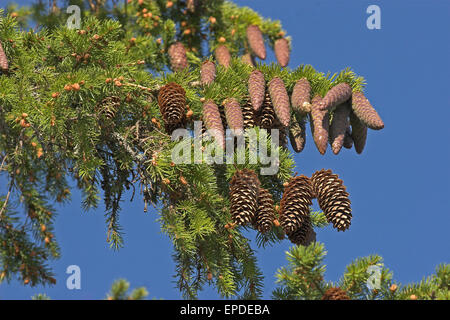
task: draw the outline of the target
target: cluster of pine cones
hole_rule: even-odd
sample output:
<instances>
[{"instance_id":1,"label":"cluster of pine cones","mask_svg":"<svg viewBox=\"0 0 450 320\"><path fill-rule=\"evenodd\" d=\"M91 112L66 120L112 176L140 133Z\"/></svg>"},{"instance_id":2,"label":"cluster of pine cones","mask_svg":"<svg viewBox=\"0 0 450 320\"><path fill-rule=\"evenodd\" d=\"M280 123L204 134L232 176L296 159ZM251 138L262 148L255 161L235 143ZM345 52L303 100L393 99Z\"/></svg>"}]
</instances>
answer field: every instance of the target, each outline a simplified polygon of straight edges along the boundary
<instances>
[{"instance_id":1,"label":"cluster of pine cones","mask_svg":"<svg viewBox=\"0 0 450 320\"><path fill-rule=\"evenodd\" d=\"M266 189L261 188L259 179L255 172L247 169L236 171L230 183L230 209L232 222L237 225L251 225L262 234L272 229L272 225L279 224L292 243L299 245L307 245L315 240L316 235L313 229L310 217L310 208L313 199L317 198L320 207L323 211L328 222L339 231L344 231L350 227L352 217L349 196L343 183L331 170L322 170L315 172L310 179L304 175L292 177L286 184L280 205L278 219L274 207L272 196Z\"/></svg>"}]
</instances>

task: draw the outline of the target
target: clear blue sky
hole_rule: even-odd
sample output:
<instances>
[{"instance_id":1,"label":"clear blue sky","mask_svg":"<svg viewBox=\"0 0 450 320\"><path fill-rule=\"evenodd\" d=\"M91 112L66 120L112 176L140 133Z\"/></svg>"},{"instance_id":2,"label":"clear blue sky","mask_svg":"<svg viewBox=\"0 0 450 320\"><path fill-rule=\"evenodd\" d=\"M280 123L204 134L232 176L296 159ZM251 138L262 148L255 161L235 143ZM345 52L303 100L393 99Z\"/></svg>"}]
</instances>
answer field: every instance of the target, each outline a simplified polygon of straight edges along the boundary
<instances>
[{"instance_id":1,"label":"clear blue sky","mask_svg":"<svg viewBox=\"0 0 450 320\"><path fill-rule=\"evenodd\" d=\"M337 157L329 151L322 157L316 149L308 132L306 150L295 157L299 172L308 175L322 168L330 168L343 179L351 196L354 217L349 231L340 234L330 227L318 232L318 240L325 243L328 253L326 278L335 282L353 258L376 253L384 257L385 265L394 272L394 278L404 283L419 280L433 272L439 263L450 262L450 166L450 128L449 59L450 1L384 0L311 0L307 1L239 0L236 4L250 6L264 16L280 20L293 39L293 50L290 65L293 68L302 63L313 65L317 70L336 72L348 66L365 77L368 83L366 94L386 123L383 131L369 131L368 142L362 156L346 149ZM121 220L125 233L125 247L116 253L107 246L103 208L85 213L81 211L79 194L74 192L72 204L60 208L56 223L56 235L62 250L62 258L53 264L58 284L52 288L24 287L18 282L0 285L0 299L26 299L36 293L45 293L56 299L103 299L114 279L127 278L133 287L146 286L152 298L179 299L180 295L173 285L174 265L171 258L172 247L168 238L160 232L155 210L144 214L142 201L124 202ZM277 268L286 264L285 253L291 244L286 240L279 244L258 252L259 262L265 274L265 298L270 298ZM82 274L82 289L69 291L66 287L66 267L73 264L80 265ZM366 7L375 3L381 7L381 30L368 30L366 26ZM199 297L213 300L218 297L213 290L207 289ZM267 61L275 59L272 53Z\"/></svg>"}]
</instances>

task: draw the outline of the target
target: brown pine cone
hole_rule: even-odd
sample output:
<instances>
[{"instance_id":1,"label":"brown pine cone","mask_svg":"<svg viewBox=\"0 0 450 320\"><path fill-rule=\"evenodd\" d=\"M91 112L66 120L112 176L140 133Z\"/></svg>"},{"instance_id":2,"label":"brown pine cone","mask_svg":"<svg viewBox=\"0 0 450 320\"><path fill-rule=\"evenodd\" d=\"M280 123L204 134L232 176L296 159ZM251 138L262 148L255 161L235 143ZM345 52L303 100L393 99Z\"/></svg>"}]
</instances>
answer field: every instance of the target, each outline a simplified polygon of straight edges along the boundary
<instances>
[{"instance_id":1,"label":"brown pine cone","mask_svg":"<svg viewBox=\"0 0 450 320\"><path fill-rule=\"evenodd\" d=\"M249 27L248 25L246 32L249 45L253 53L259 58L263 60L266 59L266 50L262 33L259 27L255 25L250 25Z\"/></svg>"},{"instance_id":2,"label":"brown pine cone","mask_svg":"<svg viewBox=\"0 0 450 320\"><path fill-rule=\"evenodd\" d=\"M353 140L351 136L351 130L348 126L345 133L344 142L343 146L348 149L351 149L353 146Z\"/></svg>"},{"instance_id":3,"label":"brown pine cone","mask_svg":"<svg viewBox=\"0 0 450 320\"><path fill-rule=\"evenodd\" d=\"M172 130L175 126L175 128L183 122L185 117L186 99L185 90L179 85L177 83L171 82L162 87L159 91L158 96L158 103L164 122L168 125L167 129Z\"/></svg>"},{"instance_id":4,"label":"brown pine cone","mask_svg":"<svg viewBox=\"0 0 450 320\"><path fill-rule=\"evenodd\" d=\"M263 104L257 115L257 125L264 129L270 130L273 126L276 117L275 113L270 96L268 92L266 92L264 98Z\"/></svg>"},{"instance_id":5,"label":"brown pine cone","mask_svg":"<svg viewBox=\"0 0 450 320\"><path fill-rule=\"evenodd\" d=\"M325 154L327 148L328 142L329 120L329 115L327 111L320 111L319 106L322 98L318 95L313 98L312 102L311 111L310 116L311 114L311 129L315 144L317 148L322 155Z\"/></svg>"},{"instance_id":6,"label":"brown pine cone","mask_svg":"<svg viewBox=\"0 0 450 320\"><path fill-rule=\"evenodd\" d=\"M312 187L320 207L323 211L326 217L328 222L332 223L334 228L336 228L340 231L344 231L350 227L352 216L349 196L343 183L336 174L333 174L331 170L325 170L323 169L314 173L311 178Z\"/></svg>"},{"instance_id":7,"label":"brown pine cone","mask_svg":"<svg viewBox=\"0 0 450 320\"><path fill-rule=\"evenodd\" d=\"M200 72L201 76L201 80L202 84L207 85L211 84L215 79L216 73L216 69L215 64L211 61L208 60L204 62L203 61Z\"/></svg>"},{"instance_id":8,"label":"brown pine cone","mask_svg":"<svg viewBox=\"0 0 450 320\"><path fill-rule=\"evenodd\" d=\"M290 58L290 48L287 39L283 38L279 39L277 39L274 44L274 49L276 57L277 60L281 67L285 67L288 65Z\"/></svg>"},{"instance_id":9,"label":"brown pine cone","mask_svg":"<svg viewBox=\"0 0 450 320\"><path fill-rule=\"evenodd\" d=\"M293 244L307 246L312 243L316 241L316 234L312 226L309 216L305 219L305 222L294 232L288 235L288 238Z\"/></svg>"},{"instance_id":10,"label":"brown pine cone","mask_svg":"<svg viewBox=\"0 0 450 320\"><path fill-rule=\"evenodd\" d=\"M255 112L251 103L248 98L243 104L242 107L243 122L244 130L246 129L253 128L255 125Z\"/></svg>"},{"instance_id":11,"label":"brown pine cone","mask_svg":"<svg viewBox=\"0 0 450 320\"><path fill-rule=\"evenodd\" d=\"M295 83L291 97L291 103L293 108L299 115L303 116L311 111L311 86L309 82L306 78L301 78Z\"/></svg>"},{"instance_id":12,"label":"brown pine cone","mask_svg":"<svg viewBox=\"0 0 450 320\"><path fill-rule=\"evenodd\" d=\"M238 101L234 98L230 98L225 101L225 114L228 126L230 129L235 130L239 132L239 130L243 130L244 125L243 120L243 116L241 107Z\"/></svg>"},{"instance_id":13,"label":"brown pine cone","mask_svg":"<svg viewBox=\"0 0 450 320\"><path fill-rule=\"evenodd\" d=\"M216 48L215 52L215 56L218 63L223 66L227 68L230 66L231 60L231 55L228 49L225 45L220 45Z\"/></svg>"},{"instance_id":14,"label":"brown pine cone","mask_svg":"<svg viewBox=\"0 0 450 320\"><path fill-rule=\"evenodd\" d=\"M352 95L352 106L353 112L360 120L363 123L369 128L375 130L379 130L384 128L384 124L377 112L370 103L368 99L365 97L363 93L354 91Z\"/></svg>"},{"instance_id":15,"label":"brown pine cone","mask_svg":"<svg viewBox=\"0 0 450 320\"><path fill-rule=\"evenodd\" d=\"M172 70L176 72L181 71L186 68L188 67L188 63L186 54L186 50L184 46L181 42L176 42L170 46L168 50L168 53L170 58L171 66Z\"/></svg>"},{"instance_id":16,"label":"brown pine cone","mask_svg":"<svg viewBox=\"0 0 450 320\"><path fill-rule=\"evenodd\" d=\"M360 121L360 120L352 111L350 114L351 133L351 137L353 141L355 149L358 154L360 154L363 152L366 142L367 136L367 132L368 130L366 125Z\"/></svg>"},{"instance_id":17,"label":"brown pine cone","mask_svg":"<svg viewBox=\"0 0 450 320\"><path fill-rule=\"evenodd\" d=\"M280 214L279 221L285 233L289 235L298 230L308 218L310 213L310 205L312 204L313 194L312 186L309 178L303 175L291 178L287 186L285 187L282 199L280 205Z\"/></svg>"},{"instance_id":18,"label":"brown pine cone","mask_svg":"<svg viewBox=\"0 0 450 320\"><path fill-rule=\"evenodd\" d=\"M258 202L260 183L256 173L252 170L244 169L242 170L237 170L230 183L230 210L232 222L238 225L245 225L254 221L258 206Z\"/></svg>"},{"instance_id":19,"label":"brown pine cone","mask_svg":"<svg viewBox=\"0 0 450 320\"><path fill-rule=\"evenodd\" d=\"M333 118L330 127L329 131L332 149L333 153L337 155L340 151L344 143L346 131L349 125L349 121L348 119L350 112L350 107L348 103L344 103L336 107L336 108L333 114Z\"/></svg>"},{"instance_id":20,"label":"brown pine cone","mask_svg":"<svg viewBox=\"0 0 450 320\"><path fill-rule=\"evenodd\" d=\"M278 77L275 77L269 82L268 87L269 93L272 101L277 118L284 127L288 127L290 123L290 106L289 97L286 90L284 83L282 79Z\"/></svg>"},{"instance_id":21,"label":"brown pine cone","mask_svg":"<svg viewBox=\"0 0 450 320\"><path fill-rule=\"evenodd\" d=\"M322 295L322 300L351 300L350 298L345 291L338 287L332 287L328 289L327 289L323 296Z\"/></svg>"},{"instance_id":22,"label":"brown pine cone","mask_svg":"<svg viewBox=\"0 0 450 320\"><path fill-rule=\"evenodd\" d=\"M206 129L210 130L210 132L214 137L218 144L224 149L225 143L225 134L218 106L211 100L207 100L203 106L203 117L205 124Z\"/></svg>"},{"instance_id":23,"label":"brown pine cone","mask_svg":"<svg viewBox=\"0 0 450 320\"><path fill-rule=\"evenodd\" d=\"M265 93L265 80L264 75L261 71L257 70L255 70L250 74L248 82L248 89L251 102L255 111L258 111L261 107L264 101Z\"/></svg>"},{"instance_id":24,"label":"brown pine cone","mask_svg":"<svg viewBox=\"0 0 450 320\"><path fill-rule=\"evenodd\" d=\"M330 110L336 106L341 104L345 102L351 98L352 94L352 90L351 86L346 83L340 83L331 88L327 93L323 99L320 106L320 110Z\"/></svg>"},{"instance_id":25,"label":"brown pine cone","mask_svg":"<svg viewBox=\"0 0 450 320\"><path fill-rule=\"evenodd\" d=\"M0 41L0 67L3 71L7 71L9 68L8 60L3 48L3 47Z\"/></svg>"},{"instance_id":26,"label":"brown pine cone","mask_svg":"<svg viewBox=\"0 0 450 320\"><path fill-rule=\"evenodd\" d=\"M289 136L292 148L297 153L299 153L303 151L306 141L306 134L305 130L306 128L304 118L299 121L297 121L294 117L291 121L291 124L289 128Z\"/></svg>"},{"instance_id":27,"label":"brown pine cone","mask_svg":"<svg viewBox=\"0 0 450 320\"><path fill-rule=\"evenodd\" d=\"M252 223L253 227L261 233L265 233L271 230L272 224L275 219L274 201L273 201L271 193L267 189L260 188L259 191L258 204L258 208L256 213L255 218Z\"/></svg>"}]
</instances>

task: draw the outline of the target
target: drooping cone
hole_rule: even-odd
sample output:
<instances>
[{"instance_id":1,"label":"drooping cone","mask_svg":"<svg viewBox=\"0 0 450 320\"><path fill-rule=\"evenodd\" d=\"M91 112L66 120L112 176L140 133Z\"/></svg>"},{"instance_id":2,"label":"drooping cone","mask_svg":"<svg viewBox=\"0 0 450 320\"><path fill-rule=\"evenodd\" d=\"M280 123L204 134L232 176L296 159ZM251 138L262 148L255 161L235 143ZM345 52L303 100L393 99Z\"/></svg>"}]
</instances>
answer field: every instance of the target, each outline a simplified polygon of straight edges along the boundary
<instances>
[{"instance_id":1,"label":"drooping cone","mask_svg":"<svg viewBox=\"0 0 450 320\"><path fill-rule=\"evenodd\" d=\"M255 64L254 57L249 53L244 54L241 58L242 62L243 62L253 67L255 66Z\"/></svg>"},{"instance_id":2,"label":"drooping cone","mask_svg":"<svg viewBox=\"0 0 450 320\"><path fill-rule=\"evenodd\" d=\"M268 232L272 228L272 224L275 219L274 201L273 201L271 193L267 189L259 188L258 204L258 208L256 213L255 218L252 223L253 227L257 230L262 233Z\"/></svg>"},{"instance_id":3,"label":"drooping cone","mask_svg":"<svg viewBox=\"0 0 450 320\"><path fill-rule=\"evenodd\" d=\"M269 92L274 108L277 117L281 123L284 127L288 127L290 122L290 104L289 97L282 79L278 77L275 77L269 82L268 87Z\"/></svg>"},{"instance_id":4,"label":"drooping cone","mask_svg":"<svg viewBox=\"0 0 450 320\"><path fill-rule=\"evenodd\" d=\"M360 120L352 111L350 114L351 133L351 137L353 141L355 149L358 154L361 154L363 151L366 143L367 137L367 131L368 129L366 125L360 121Z\"/></svg>"},{"instance_id":5,"label":"drooping cone","mask_svg":"<svg viewBox=\"0 0 450 320\"><path fill-rule=\"evenodd\" d=\"M282 199L280 205L280 214L279 221L285 233L289 235L298 230L302 225L308 219L310 211L309 208L312 203L313 195L313 189L309 178L303 175L291 178L287 186L285 187Z\"/></svg>"},{"instance_id":6,"label":"drooping cone","mask_svg":"<svg viewBox=\"0 0 450 320\"><path fill-rule=\"evenodd\" d=\"M257 120L257 124L262 128L269 130L273 127L273 124L276 116L275 113L270 96L268 92L266 92L265 95L263 104L261 108L258 113Z\"/></svg>"},{"instance_id":7,"label":"drooping cone","mask_svg":"<svg viewBox=\"0 0 450 320\"><path fill-rule=\"evenodd\" d=\"M207 100L203 106L203 118L205 125L206 129L210 130L210 132L214 137L218 144L223 148L225 144L225 133L220 114L218 106L211 100Z\"/></svg>"},{"instance_id":8,"label":"drooping cone","mask_svg":"<svg viewBox=\"0 0 450 320\"><path fill-rule=\"evenodd\" d=\"M310 216L306 217L305 222L294 232L288 235L288 239L293 243L297 245L300 245L307 246L311 243L315 241L316 241L316 234L311 224L311 222L309 217Z\"/></svg>"},{"instance_id":9,"label":"drooping cone","mask_svg":"<svg viewBox=\"0 0 450 320\"><path fill-rule=\"evenodd\" d=\"M243 122L243 116L241 107L238 101L234 98L230 98L225 101L224 107L226 119L229 128L233 130L243 130L244 123Z\"/></svg>"},{"instance_id":10,"label":"drooping cone","mask_svg":"<svg viewBox=\"0 0 450 320\"><path fill-rule=\"evenodd\" d=\"M261 107L264 101L265 95L265 80L264 75L260 70L255 70L249 75L248 85L248 89L251 102L253 107L255 111L258 111Z\"/></svg>"},{"instance_id":11,"label":"drooping cone","mask_svg":"<svg viewBox=\"0 0 450 320\"><path fill-rule=\"evenodd\" d=\"M0 41L0 67L3 71L7 71L9 68L8 60L3 48L3 47Z\"/></svg>"},{"instance_id":12,"label":"drooping cone","mask_svg":"<svg viewBox=\"0 0 450 320\"><path fill-rule=\"evenodd\" d=\"M384 128L384 124L382 120L367 98L365 97L363 93L354 91L352 94L352 105L353 113L369 128L375 130L379 130Z\"/></svg>"},{"instance_id":13,"label":"drooping cone","mask_svg":"<svg viewBox=\"0 0 450 320\"><path fill-rule=\"evenodd\" d=\"M249 45L253 53L259 58L263 60L266 58L266 50L262 33L259 27L255 25L250 25L249 27L248 25L246 32Z\"/></svg>"},{"instance_id":14,"label":"drooping cone","mask_svg":"<svg viewBox=\"0 0 450 320\"><path fill-rule=\"evenodd\" d=\"M258 202L260 183L257 176L253 170L244 169L242 170L237 170L230 183L230 210L232 222L239 225L245 225L252 222L254 220L258 206Z\"/></svg>"},{"instance_id":15,"label":"drooping cone","mask_svg":"<svg viewBox=\"0 0 450 320\"><path fill-rule=\"evenodd\" d=\"M338 287L332 287L328 289L327 289L323 296L322 295L322 300L351 300L350 298L345 291Z\"/></svg>"},{"instance_id":16,"label":"drooping cone","mask_svg":"<svg viewBox=\"0 0 450 320\"><path fill-rule=\"evenodd\" d=\"M344 143L343 145L345 148L350 149L353 147L353 140L351 136L351 131L350 127L347 127L344 139Z\"/></svg>"},{"instance_id":17,"label":"drooping cone","mask_svg":"<svg viewBox=\"0 0 450 320\"><path fill-rule=\"evenodd\" d=\"M291 103L294 110L299 114L303 116L307 113L311 112L311 86L309 82L306 78L301 78L295 83L291 97Z\"/></svg>"},{"instance_id":18,"label":"drooping cone","mask_svg":"<svg viewBox=\"0 0 450 320\"><path fill-rule=\"evenodd\" d=\"M180 71L184 69L188 66L188 63L186 54L186 50L184 46L181 42L176 42L170 46L168 50L169 58L170 56L171 67L173 71Z\"/></svg>"},{"instance_id":19,"label":"drooping cone","mask_svg":"<svg viewBox=\"0 0 450 320\"><path fill-rule=\"evenodd\" d=\"M285 67L288 65L290 58L290 50L288 41L284 38L283 38L276 40L274 44L274 49L277 61L282 66L280 67Z\"/></svg>"},{"instance_id":20,"label":"drooping cone","mask_svg":"<svg viewBox=\"0 0 450 320\"><path fill-rule=\"evenodd\" d=\"M313 187L314 193L318 201L320 207L323 211L326 217L328 222L332 223L334 228L338 229L338 231L344 231L350 227L352 216L349 195L346 191L343 181L339 179L338 175L333 174L331 170L325 170L323 169L314 173L311 178L311 182Z\"/></svg>"},{"instance_id":21,"label":"drooping cone","mask_svg":"<svg viewBox=\"0 0 450 320\"><path fill-rule=\"evenodd\" d=\"M159 91L158 98L158 103L164 122L171 128L179 124L183 121L185 115L186 101L185 90L178 83L171 82L162 87Z\"/></svg>"},{"instance_id":22,"label":"drooping cone","mask_svg":"<svg viewBox=\"0 0 450 320\"><path fill-rule=\"evenodd\" d=\"M229 67L231 62L231 55L228 49L225 45L220 45L216 48L215 53L215 55L217 62L221 65L225 67Z\"/></svg>"},{"instance_id":23,"label":"drooping cone","mask_svg":"<svg viewBox=\"0 0 450 320\"><path fill-rule=\"evenodd\" d=\"M203 62L200 72L201 74L201 80L202 84L207 85L211 84L214 80L216 75L216 69L215 64L211 61L207 61Z\"/></svg>"},{"instance_id":24,"label":"drooping cone","mask_svg":"<svg viewBox=\"0 0 450 320\"><path fill-rule=\"evenodd\" d=\"M313 98L312 102L311 111L310 116L311 114L311 129L314 141L317 148L322 155L325 154L327 148L328 142L329 120L329 115L327 111L320 111L319 106L322 98L318 95Z\"/></svg>"},{"instance_id":25,"label":"drooping cone","mask_svg":"<svg viewBox=\"0 0 450 320\"><path fill-rule=\"evenodd\" d=\"M345 102L351 98L352 94L352 90L351 86L346 83L340 83L330 89L322 100L320 108L322 110L330 110L336 106L341 104Z\"/></svg>"},{"instance_id":26,"label":"drooping cone","mask_svg":"<svg viewBox=\"0 0 450 320\"><path fill-rule=\"evenodd\" d=\"M247 100L242 106L243 123L244 129L253 128L255 125L255 112L252 105L250 101Z\"/></svg>"},{"instance_id":27,"label":"drooping cone","mask_svg":"<svg viewBox=\"0 0 450 320\"><path fill-rule=\"evenodd\" d=\"M349 125L349 121L348 118L350 113L350 109L349 104L345 103L336 107L336 108L333 114L333 118L331 123L329 132L330 136L330 141L333 153L337 155L340 151L344 143L346 131Z\"/></svg>"},{"instance_id":28,"label":"drooping cone","mask_svg":"<svg viewBox=\"0 0 450 320\"><path fill-rule=\"evenodd\" d=\"M306 140L305 123L306 122L302 119L301 121L297 121L295 117L291 120L291 124L289 130L289 134L290 142L292 147L295 152L300 153L304 148Z\"/></svg>"}]
</instances>

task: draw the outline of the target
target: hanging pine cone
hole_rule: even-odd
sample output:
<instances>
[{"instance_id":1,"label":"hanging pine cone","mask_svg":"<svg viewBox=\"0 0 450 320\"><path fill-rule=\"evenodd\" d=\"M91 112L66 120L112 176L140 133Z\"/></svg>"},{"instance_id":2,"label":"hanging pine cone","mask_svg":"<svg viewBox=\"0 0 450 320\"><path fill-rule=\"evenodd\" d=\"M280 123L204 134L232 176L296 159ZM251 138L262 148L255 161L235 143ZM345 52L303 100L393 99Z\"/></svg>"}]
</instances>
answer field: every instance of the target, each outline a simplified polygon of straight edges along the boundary
<instances>
[{"instance_id":1,"label":"hanging pine cone","mask_svg":"<svg viewBox=\"0 0 450 320\"><path fill-rule=\"evenodd\" d=\"M291 97L291 103L293 108L299 115L303 116L311 111L311 86L309 82L306 78L301 78L295 83Z\"/></svg>"},{"instance_id":2,"label":"hanging pine cone","mask_svg":"<svg viewBox=\"0 0 450 320\"><path fill-rule=\"evenodd\" d=\"M312 203L313 195L313 189L309 178L302 175L291 178L287 186L285 187L282 199L280 205L280 217L279 221L285 233L289 235L298 230L308 218L311 210L309 208Z\"/></svg>"},{"instance_id":3,"label":"hanging pine cone","mask_svg":"<svg viewBox=\"0 0 450 320\"><path fill-rule=\"evenodd\" d=\"M249 27L248 25L246 32L249 45L253 53L259 58L263 60L266 59L266 50L262 33L259 27L255 25L250 25Z\"/></svg>"},{"instance_id":4,"label":"hanging pine cone","mask_svg":"<svg viewBox=\"0 0 450 320\"><path fill-rule=\"evenodd\" d=\"M338 287L332 287L328 289L327 289L323 296L322 295L322 300L351 300L350 298L345 291Z\"/></svg>"},{"instance_id":5,"label":"hanging pine cone","mask_svg":"<svg viewBox=\"0 0 450 320\"><path fill-rule=\"evenodd\" d=\"M312 226L309 216L307 218L306 216L304 223L297 230L292 233L288 235L288 238L293 244L307 246L313 242L316 241L316 234Z\"/></svg>"},{"instance_id":6,"label":"hanging pine cone","mask_svg":"<svg viewBox=\"0 0 450 320\"><path fill-rule=\"evenodd\" d=\"M286 90L284 83L282 79L278 77L275 77L269 82L268 87L269 93L273 104L276 115L279 120L284 127L288 127L290 123L290 106L289 97Z\"/></svg>"},{"instance_id":7,"label":"hanging pine cone","mask_svg":"<svg viewBox=\"0 0 450 320\"><path fill-rule=\"evenodd\" d=\"M351 86L346 83L340 83L330 89L325 96L322 101L320 106L320 110L330 110L336 106L341 104L345 102L351 98L352 94L352 90Z\"/></svg>"},{"instance_id":8,"label":"hanging pine cone","mask_svg":"<svg viewBox=\"0 0 450 320\"><path fill-rule=\"evenodd\" d=\"M228 49L225 45L220 45L216 48L215 52L215 56L218 63L223 66L228 68L230 66L231 60L231 55Z\"/></svg>"},{"instance_id":9,"label":"hanging pine cone","mask_svg":"<svg viewBox=\"0 0 450 320\"><path fill-rule=\"evenodd\" d=\"M271 193L267 189L259 188L258 204L258 208L256 212L255 218L252 223L253 227L261 233L265 233L272 229L272 224L275 219L274 201L273 201Z\"/></svg>"},{"instance_id":10,"label":"hanging pine cone","mask_svg":"<svg viewBox=\"0 0 450 320\"><path fill-rule=\"evenodd\" d=\"M188 64L186 53L186 50L184 46L181 42L176 42L170 46L168 50L168 53L170 57L171 66L172 70L176 72L181 71L186 68L187 68Z\"/></svg>"},{"instance_id":11,"label":"hanging pine cone","mask_svg":"<svg viewBox=\"0 0 450 320\"><path fill-rule=\"evenodd\" d=\"M265 93L265 80L264 75L260 70L255 70L249 75L248 86L248 90L251 102L255 111L258 111L261 107L264 101Z\"/></svg>"},{"instance_id":12,"label":"hanging pine cone","mask_svg":"<svg viewBox=\"0 0 450 320\"><path fill-rule=\"evenodd\" d=\"M3 47L0 41L0 67L3 71L7 71L9 68L8 60L3 48Z\"/></svg>"},{"instance_id":13,"label":"hanging pine cone","mask_svg":"<svg viewBox=\"0 0 450 320\"><path fill-rule=\"evenodd\" d=\"M238 101L234 98L230 98L226 100L224 105L226 120L229 128L236 131L243 130L244 123L243 122L243 116L241 107Z\"/></svg>"},{"instance_id":14,"label":"hanging pine cone","mask_svg":"<svg viewBox=\"0 0 450 320\"><path fill-rule=\"evenodd\" d=\"M225 143L225 134L218 106L211 100L207 100L203 106L203 118L205 125L206 129L210 130L211 134L212 134L219 145L224 149Z\"/></svg>"},{"instance_id":15,"label":"hanging pine cone","mask_svg":"<svg viewBox=\"0 0 450 320\"><path fill-rule=\"evenodd\" d=\"M269 130L273 127L273 125L276 116L275 113L270 96L268 92L266 92L264 98L263 104L257 116L257 123L261 128Z\"/></svg>"},{"instance_id":16,"label":"hanging pine cone","mask_svg":"<svg viewBox=\"0 0 450 320\"><path fill-rule=\"evenodd\" d=\"M277 39L274 44L274 49L276 57L277 60L281 67L285 67L288 65L290 58L290 48L287 39L283 38L279 39Z\"/></svg>"},{"instance_id":17,"label":"hanging pine cone","mask_svg":"<svg viewBox=\"0 0 450 320\"><path fill-rule=\"evenodd\" d=\"M355 149L358 154L361 154L363 151L366 143L367 135L367 126L363 123L360 120L352 111L350 114L351 133L351 137L353 141Z\"/></svg>"},{"instance_id":18,"label":"hanging pine cone","mask_svg":"<svg viewBox=\"0 0 450 320\"><path fill-rule=\"evenodd\" d=\"M243 120L244 131L246 129L253 128L255 125L255 112L251 103L249 100L248 98L242 106L242 110Z\"/></svg>"},{"instance_id":19,"label":"hanging pine cone","mask_svg":"<svg viewBox=\"0 0 450 320\"><path fill-rule=\"evenodd\" d=\"M289 130L289 134L290 142L292 147L295 152L300 153L304 148L306 140L305 124L305 120L297 121L294 117L292 122L291 120L291 124Z\"/></svg>"},{"instance_id":20,"label":"hanging pine cone","mask_svg":"<svg viewBox=\"0 0 450 320\"><path fill-rule=\"evenodd\" d=\"M370 128L374 130L379 130L384 128L384 124L377 112L370 103L368 99L365 97L363 93L354 91L352 94L352 106L353 112L360 120L363 124Z\"/></svg>"},{"instance_id":21,"label":"hanging pine cone","mask_svg":"<svg viewBox=\"0 0 450 320\"><path fill-rule=\"evenodd\" d=\"M216 69L215 64L211 61L208 60L204 62L203 61L200 72L201 76L201 80L202 84L207 85L211 84L215 79L216 73Z\"/></svg>"},{"instance_id":22,"label":"hanging pine cone","mask_svg":"<svg viewBox=\"0 0 450 320\"><path fill-rule=\"evenodd\" d=\"M329 120L329 115L327 111L320 111L319 106L321 101L321 97L317 95L313 98L312 102L311 111L310 116L311 114L311 129L315 144L317 148L322 155L325 154L327 148L328 142Z\"/></svg>"},{"instance_id":23,"label":"hanging pine cone","mask_svg":"<svg viewBox=\"0 0 450 320\"><path fill-rule=\"evenodd\" d=\"M349 196L343 183L336 174L333 174L331 170L325 170L323 169L312 174L311 180L312 186L320 207L323 211L326 217L328 222L332 223L334 228L336 228L340 231L344 231L350 227L352 217Z\"/></svg>"},{"instance_id":24,"label":"hanging pine cone","mask_svg":"<svg viewBox=\"0 0 450 320\"><path fill-rule=\"evenodd\" d=\"M242 62L247 64L253 67L255 66L255 62L254 57L249 53L244 54L241 58Z\"/></svg>"},{"instance_id":25,"label":"hanging pine cone","mask_svg":"<svg viewBox=\"0 0 450 320\"><path fill-rule=\"evenodd\" d=\"M178 125L182 123L185 116L186 101L185 90L179 85L177 83L171 82L162 87L159 91L158 98L158 103L164 122L168 125L167 130L171 131L173 127Z\"/></svg>"},{"instance_id":26,"label":"hanging pine cone","mask_svg":"<svg viewBox=\"0 0 450 320\"><path fill-rule=\"evenodd\" d=\"M344 143L346 131L349 125L349 121L348 119L350 112L350 108L348 103L344 103L336 107L336 108L333 114L333 118L331 123L329 132L330 136L330 141L333 153L337 155L340 151Z\"/></svg>"},{"instance_id":27,"label":"hanging pine cone","mask_svg":"<svg viewBox=\"0 0 450 320\"><path fill-rule=\"evenodd\" d=\"M348 149L351 149L353 146L353 140L351 136L351 131L350 127L347 127L345 134L343 146Z\"/></svg>"},{"instance_id":28,"label":"hanging pine cone","mask_svg":"<svg viewBox=\"0 0 450 320\"><path fill-rule=\"evenodd\" d=\"M237 170L230 183L230 210L232 222L238 225L245 225L254 221L258 206L258 202L260 183L256 173L252 170L244 169L242 170Z\"/></svg>"}]
</instances>

